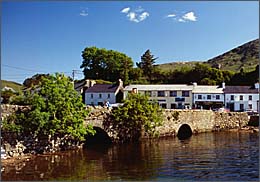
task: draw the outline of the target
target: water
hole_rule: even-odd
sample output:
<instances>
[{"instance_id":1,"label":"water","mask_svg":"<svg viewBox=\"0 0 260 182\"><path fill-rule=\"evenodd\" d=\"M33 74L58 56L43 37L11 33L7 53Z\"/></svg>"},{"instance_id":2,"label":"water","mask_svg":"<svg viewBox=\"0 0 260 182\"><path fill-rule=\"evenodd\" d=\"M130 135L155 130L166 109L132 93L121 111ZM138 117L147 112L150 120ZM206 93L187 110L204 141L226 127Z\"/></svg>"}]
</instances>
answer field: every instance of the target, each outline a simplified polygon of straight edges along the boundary
<instances>
[{"instance_id":1,"label":"water","mask_svg":"<svg viewBox=\"0 0 260 182\"><path fill-rule=\"evenodd\" d=\"M202 181L230 181L259 181L259 135L256 133L220 132L218 133L208 133L193 135L190 139L181 141L176 138L171 138L148 141L144 141L138 144L134 144L114 145L110 147L93 147L82 150L64 152L51 155L44 155L38 156L34 159L23 163L13 167L6 167L4 172L2 172L2 180L139 180L144 180L149 181L154 180L181 181L179 180Z\"/></svg>"}]
</instances>

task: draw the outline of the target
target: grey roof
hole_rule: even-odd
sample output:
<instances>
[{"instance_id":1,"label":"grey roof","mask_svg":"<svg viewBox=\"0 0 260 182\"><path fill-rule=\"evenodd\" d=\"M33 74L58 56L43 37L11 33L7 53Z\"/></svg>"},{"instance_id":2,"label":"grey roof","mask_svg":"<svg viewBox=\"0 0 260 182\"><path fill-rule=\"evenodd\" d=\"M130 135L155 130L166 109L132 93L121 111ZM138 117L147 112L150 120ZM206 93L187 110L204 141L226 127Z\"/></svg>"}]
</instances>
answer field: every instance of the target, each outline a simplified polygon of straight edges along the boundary
<instances>
[{"instance_id":1,"label":"grey roof","mask_svg":"<svg viewBox=\"0 0 260 182\"><path fill-rule=\"evenodd\" d=\"M192 90L193 88L193 86L192 85L178 84L167 84L151 85L141 85L137 84L139 85L132 85L126 86L124 90L126 91L130 91L134 88L136 88L140 91L161 91L170 90L168 91L173 90Z\"/></svg>"},{"instance_id":2,"label":"grey roof","mask_svg":"<svg viewBox=\"0 0 260 182\"><path fill-rule=\"evenodd\" d=\"M258 89L253 88L255 87L249 86L226 86L224 90L224 93L232 93L230 94L235 93L257 93L255 94L259 93Z\"/></svg>"},{"instance_id":3,"label":"grey roof","mask_svg":"<svg viewBox=\"0 0 260 182\"><path fill-rule=\"evenodd\" d=\"M91 87L86 90L86 93L102 93L100 92L105 93L103 92L108 93L115 93L119 86L118 85L106 84L95 84L95 85Z\"/></svg>"},{"instance_id":4,"label":"grey roof","mask_svg":"<svg viewBox=\"0 0 260 182\"><path fill-rule=\"evenodd\" d=\"M192 92L195 93L211 93L222 94L223 92L223 88L219 87L219 86L203 85L198 85L196 86L195 86Z\"/></svg>"}]
</instances>

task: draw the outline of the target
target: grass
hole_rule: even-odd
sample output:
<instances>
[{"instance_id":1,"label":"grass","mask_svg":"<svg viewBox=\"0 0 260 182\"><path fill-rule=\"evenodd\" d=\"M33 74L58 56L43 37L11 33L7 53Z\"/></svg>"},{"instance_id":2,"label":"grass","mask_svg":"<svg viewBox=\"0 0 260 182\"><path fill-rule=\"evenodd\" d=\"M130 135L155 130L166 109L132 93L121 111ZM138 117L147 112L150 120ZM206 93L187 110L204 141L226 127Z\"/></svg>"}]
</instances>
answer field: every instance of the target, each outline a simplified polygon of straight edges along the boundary
<instances>
[{"instance_id":1,"label":"grass","mask_svg":"<svg viewBox=\"0 0 260 182\"><path fill-rule=\"evenodd\" d=\"M17 91L20 91L22 89L22 85L18 83L11 81L1 80L1 89L5 87L5 86L8 87L12 88Z\"/></svg>"}]
</instances>

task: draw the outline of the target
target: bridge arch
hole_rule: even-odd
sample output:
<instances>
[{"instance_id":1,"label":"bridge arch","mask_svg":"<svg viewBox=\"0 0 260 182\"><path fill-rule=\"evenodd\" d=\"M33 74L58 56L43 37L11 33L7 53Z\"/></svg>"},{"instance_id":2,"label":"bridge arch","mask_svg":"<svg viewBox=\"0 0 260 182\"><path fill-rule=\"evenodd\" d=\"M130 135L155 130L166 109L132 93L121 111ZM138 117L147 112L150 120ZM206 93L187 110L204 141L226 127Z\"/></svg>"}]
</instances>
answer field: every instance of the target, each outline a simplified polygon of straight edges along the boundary
<instances>
[{"instance_id":1,"label":"bridge arch","mask_svg":"<svg viewBox=\"0 0 260 182\"><path fill-rule=\"evenodd\" d=\"M85 144L88 145L90 145L95 144L93 145L100 144L111 144L112 142L111 138L109 136L105 130L99 127L95 126L93 126L93 128L96 132L94 136L90 135L86 136L86 140Z\"/></svg>"},{"instance_id":2,"label":"bridge arch","mask_svg":"<svg viewBox=\"0 0 260 182\"><path fill-rule=\"evenodd\" d=\"M188 124L182 124L177 131L177 137L182 140L182 139L186 139L192 136L192 131L193 131L191 126Z\"/></svg>"}]
</instances>

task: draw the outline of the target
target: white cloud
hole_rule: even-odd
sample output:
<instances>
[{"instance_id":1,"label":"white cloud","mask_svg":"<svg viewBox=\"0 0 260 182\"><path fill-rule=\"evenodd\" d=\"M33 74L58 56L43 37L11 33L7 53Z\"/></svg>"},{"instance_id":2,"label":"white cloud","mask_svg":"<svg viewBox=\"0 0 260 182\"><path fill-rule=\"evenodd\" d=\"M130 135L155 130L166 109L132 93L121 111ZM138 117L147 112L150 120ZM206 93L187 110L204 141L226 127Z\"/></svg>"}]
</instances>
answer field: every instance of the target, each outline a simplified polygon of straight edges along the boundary
<instances>
[{"instance_id":1,"label":"white cloud","mask_svg":"<svg viewBox=\"0 0 260 182\"><path fill-rule=\"evenodd\" d=\"M127 18L128 17L130 21L133 21L138 23L139 22L137 18L136 17L136 13L132 12L131 12L127 14Z\"/></svg>"},{"instance_id":2,"label":"white cloud","mask_svg":"<svg viewBox=\"0 0 260 182\"><path fill-rule=\"evenodd\" d=\"M147 12L143 12L139 17L140 21L142 21L146 19L149 15L149 13Z\"/></svg>"},{"instance_id":3,"label":"white cloud","mask_svg":"<svg viewBox=\"0 0 260 182\"><path fill-rule=\"evenodd\" d=\"M184 19L180 18L179 17L178 22L186 22Z\"/></svg>"},{"instance_id":4,"label":"white cloud","mask_svg":"<svg viewBox=\"0 0 260 182\"><path fill-rule=\"evenodd\" d=\"M130 8L128 7L123 9L122 8L121 13L128 13L130 10Z\"/></svg>"},{"instance_id":5,"label":"white cloud","mask_svg":"<svg viewBox=\"0 0 260 182\"><path fill-rule=\"evenodd\" d=\"M80 14L78 15L83 16L88 16L88 14L86 10L81 10Z\"/></svg>"},{"instance_id":6,"label":"white cloud","mask_svg":"<svg viewBox=\"0 0 260 182\"><path fill-rule=\"evenodd\" d=\"M126 16L129 20L130 21L138 23L145 20L148 16L149 18L149 13L146 11L140 6L138 8L132 11L131 12L129 7L128 7L121 10L121 13L125 13L127 14Z\"/></svg>"},{"instance_id":7,"label":"white cloud","mask_svg":"<svg viewBox=\"0 0 260 182\"><path fill-rule=\"evenodd\" d=\"M174 14L169 14L165 17L170 18L177 16Z\"/></svg>"},{"instance_id":8,"label":"white cloud","mask_svg":"<svg viewBox=\"0 0 260 182\"><path fill-rule=\"evenodd\" d=\"M195 16L194 12L189 12L185 14L181 17L185 20L193 21L197 21L197 17Z\"/></svg>"}]
</instances>

